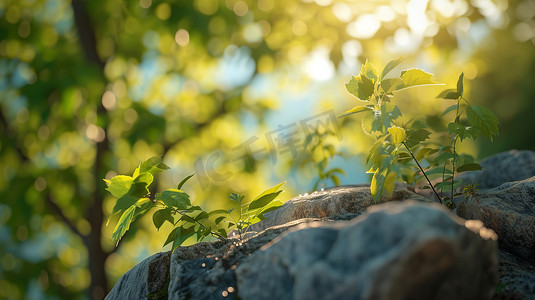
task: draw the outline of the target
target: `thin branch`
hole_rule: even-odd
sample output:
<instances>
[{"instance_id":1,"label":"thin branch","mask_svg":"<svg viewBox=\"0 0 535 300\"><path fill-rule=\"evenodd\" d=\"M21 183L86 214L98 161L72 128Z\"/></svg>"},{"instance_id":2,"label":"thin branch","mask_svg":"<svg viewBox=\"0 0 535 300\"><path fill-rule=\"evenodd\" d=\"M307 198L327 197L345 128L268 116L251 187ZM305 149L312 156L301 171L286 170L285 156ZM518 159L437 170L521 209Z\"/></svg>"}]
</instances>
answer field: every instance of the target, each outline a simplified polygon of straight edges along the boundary
<instances>
[{"instance_id":1,"label":"thin branch","mask_svg":"<svg viewBox=\"0 0 535 300\"><path fill-rule=\"evenodd\" d=\"M64 214L62 210L55 202L49 193L45 198L45 202L54 213L71 229L71 231L83 239L87 238L86 237L86 236L82 234L70 219Z\"/></svg>"},{"instance_id":2,"label":"thin branch","mask_svg":"<svg viewBox=\"0 0 535 300\"><path fill-rule=\"evenodd\" d=\"M421 166L418 161L405 143L406 142L402 142L402 143L411 155L413 159L416 163L418 167L426 179L428 183L432 189L434 193L442 205L442 201L441 199L431 182L427 176L425 172Z\"/></svg>"},{"instance_id":3,"label":"thin branch","mask_svg":"<svg viewBox=\"0 0 535 300\"><path fill-rule=\"evenodd\" d=\"M21 160L25 162L29 161L29 159L24 153L22 149L18 144L17 140L16 139L17 134L14 131L10 126L1 109L0 110L0 123L3 125L5 134L7 137L14 140L14 142L10 144L16 145L15 146L15 150Z\"/></svg>"}]
</instances>

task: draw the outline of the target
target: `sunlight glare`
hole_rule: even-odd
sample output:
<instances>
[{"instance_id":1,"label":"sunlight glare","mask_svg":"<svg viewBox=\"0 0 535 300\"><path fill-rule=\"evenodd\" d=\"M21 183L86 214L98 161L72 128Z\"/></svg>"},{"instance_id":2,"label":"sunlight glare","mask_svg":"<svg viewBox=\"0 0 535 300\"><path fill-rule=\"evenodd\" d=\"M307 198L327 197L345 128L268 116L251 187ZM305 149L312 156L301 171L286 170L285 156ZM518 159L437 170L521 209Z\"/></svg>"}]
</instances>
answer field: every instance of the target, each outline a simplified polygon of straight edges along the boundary
<instances>
[{"instance_id":1,"label":"sunlight glare","mask_svg":"<svg viewBox=\"0 0 535 300\"><path fill-rule=\"evenodd\" d=\"M325 47L318 47L305 59L304 66L305 71L313 80L320 81L325 81L333 77L334 73L334 67L333 63L329 60L329 49Z\"/></svg>"},{"instance_id":2,"label":"sunlight glare","mask_svg":"<svg viewBox=\"0 0 535 300\"><path fill-rule=\"evenodd\" d=\"M363 39L367 39L373 37L380 28L381 27L381 23L374 14L365 14L360 16L353 22L347 25L346 29L349 35L353 37Z\"/></svg>"}]
</instances>

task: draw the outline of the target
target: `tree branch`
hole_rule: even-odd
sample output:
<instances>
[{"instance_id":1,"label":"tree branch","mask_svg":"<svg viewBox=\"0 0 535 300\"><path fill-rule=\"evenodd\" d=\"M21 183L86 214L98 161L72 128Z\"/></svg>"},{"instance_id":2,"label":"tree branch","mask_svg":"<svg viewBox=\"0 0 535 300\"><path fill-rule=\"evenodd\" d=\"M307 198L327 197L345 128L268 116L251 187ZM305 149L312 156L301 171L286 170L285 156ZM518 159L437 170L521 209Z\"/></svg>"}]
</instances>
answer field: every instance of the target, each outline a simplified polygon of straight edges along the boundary
<instances>
[{"instance_id":1,"label":"tree branch","mask_svg":"<svg viewBox=\"0 0 535 300\"><path fill-rule=\"evenodd\" d=\"M70 219L64 214L62 210L55 202L49 193L45 198L45 202L52 211L70 228L73 233L74 233L83 239L87 238L86 237L86 236L82 234Z\"/></svg>"},{"instance_id":2,"label":"tree branch","mask_svg":"<svg viewBox=\"0 0 535 300\"><path fill-rule=\"evenodd\" d=\"M16 146L14 148L18 155L20 159L24 162L30 161L29 160L29 159L24 153L18 143L16 137L17 135L10 126L1 109L0 107L0 123L3 125L5 134L7 138L14 140L11 144Z\"/></svg>"}]
</instances>

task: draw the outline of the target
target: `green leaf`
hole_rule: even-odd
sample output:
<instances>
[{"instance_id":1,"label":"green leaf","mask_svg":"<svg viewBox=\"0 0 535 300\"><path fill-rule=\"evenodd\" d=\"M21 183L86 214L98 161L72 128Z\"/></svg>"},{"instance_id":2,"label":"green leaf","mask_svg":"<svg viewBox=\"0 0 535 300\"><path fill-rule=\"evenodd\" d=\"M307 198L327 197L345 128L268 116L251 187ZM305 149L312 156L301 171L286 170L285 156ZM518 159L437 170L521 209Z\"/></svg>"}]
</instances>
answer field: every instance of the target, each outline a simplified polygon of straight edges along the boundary
<instances>
[{"instance_id":1,"label":"green leaf","mask_svg":"<svg viewBox=\"0 0 535 300\"><path fill-rule=\"evenodd\" d=\"M110 193L116 197L121 197L126 194L127 194L134 180L132 177L123 175L119 175L114 177L109 180L105 181L108 185L107 189Z\"/></svg>"},{"instance_id":2,"label":"green leaf","mask_svg":"<svg viewBox=\"0 0 535 300\"><path fill-rule=\"evenodd\" d=\"M367 77L363 75L358 75L360 76L355 76L346 84L346 88L348 92L356 97L360 100L365 101L369 101L369 99L373 93L374 89L374 82Z\"/></svg>"},{"instance_id":3,"label":"green leaf","mask_svg":"<svg viewBox=\"0 0 535 300\"><path fill-rule=\"evenodd\" d=\"M257 213L256 217L260 218L261 219L265 219L264 214L275 210L279 208L284 204L282 203L277 201L273 201L262 210Z\"/></svg>"},{"instance_id":4,"label":"green leaf","mask_svg":"<svg viewBox=\"0 0 535 300\"><path fill-rule=\"evenodd\" d=\"M391 123L395 120L402 115L400 110L397 105L396 105L392 103L384 103L381 107L381 114L377 118L381 119L384 126L384 128L386 128L390 127ZM382 133L382 130L378 130L376 131L381 131Z\"/></svg>"},{"instance_id":5,"label":"green leaf","mask_svg":"<svg viewBox=\"0 0 535 300\"><path fill-rule=\"evenodd\" d=\"M134 179L134 183L144 183L146 187L150 186L150 185L153 181L154 178L152 174L150 173L141 173ZM144 195L148 194L148 188L146 193Z\"/></svg>"},{"instance_id":6,"label":"green leaf","mask_svg":"<svg viewBox=\"0 0 535 300\"><path fill-rule=\"evenodd\" d=\"M438 95L435 97L438 98L444 99L457 100L461 95L454 89L445 89Z\"/></svg>"},{"instance_id":7,"label":"green leaf","mask_svg":"<svg viewBox=\"0 0 535 300\"><path fill-rule=\"evenodd\" d=\"M457 110L458 108L458 104L454 104L456 105L453 105L449 107L442 113L441 117L443 117L450 112L454 110Z\"/></svg>"},{"instance_id":8,"label":"green leaf","mask_svg":"<svg viewBox=\"0 0 535 300\"><path fill-rule=\"evenodd\" d=\"M392 156L385 156L379 168L375 172L372 178L370 189L374 202L377 202L380 198L383 192L386 178L390 170L392 162Z\"/></svg>"},{"instance_id":9,"label":"green leaf","mask_svg":"<svg viewBox=\"0 0 535 300\"><path fill-rule=\"evenodd\" d=\"M399 78L388 78L390 79L385 79L381 81L381 87L385 93L391 93L400 89L403 88L404 84L403 80Z\"/></svg>"},{"instance_id":10,"label":"green leaf","mask_svg":"<svg viewBox=\"0 0 535 300\"><path fill-rule=\"evenodd\" d=\"M174 207L180 210L184 210L191 209L191 205L188 194L180 190L176 189L169 189L159 194L156 194L156 200L161 200L165 205L169 206Z\"/></svg>"},{"instance_id":11,"label":"green leaf","mask_svg":"<svg viewBox=\"0 0 535 300\"><path fill-rule=\"evenodd\" d=\"M331 175L331 180L332 180L334 185L336 186L340 186L340 181L339 177L335 175Z\"/></svg>"},{"instance_id":12,"label":"green leaf","mask_svg":"<svg viewBox=\"0 0 535 300\"><path fill-rule=\"evenodd\" d=\"M454 122L452 122L448 124L448 129L449 133L453 135L454 134L458 135L460 137L461 141L465 138L470 136L474 140L476 139L479 134L480 133L478 128L470 126L465 126L461 124Z\"/></svg>"},{"instance_id":13,"label":"green leaf","mask_svg":"<svg viewBox=\"0 0 535 300\"><path fill-rule=\"evenodd\" d=\"M386 191L388 195L391 195L393 191L395 185L395 181L397 177L397 173L392 171L390 172L389 172L385 179L384 184L384 190Z\"/></svg>"},{"instance_id":14,"label":"green leaf","mask_svg":"<svg viewBox=\"0 0 535 300\"><path fill-rule=\"evenodd\" d=\"M398 145L405 141L406 137L407 137L406 133L404 129L400 127L393 126L387 129L390 134L392 139L392 141L394 145Z\"/></svg>"},{"instance_id":15,"label":"green leaf","mask_svg":"<svg viewBox=\"0 0 535 300\"><path fill-rule=\"evenodd\" d=\"M427 130L422 128L419 129L415 130L409 130L407 134L408 136L407 141L404 143L408 146L407 147L411 148L415 146L429 138L429 135L432 133Z\"/></svg>"},{"instance_id":16,"label":"green leaf","mask_svg":"<svg viewBox=\"0 0 535 300\"><path fill-rule=\"evenodd\" d=\"M365 64L362 66L360 72L359 72L361 76L365 77L373 82L371 83L374 84L377 80L378 79L377 75L377 71L373 65L372 63L367 60L366 60Z\"/></svg>"},{"instance_id":17,"label":"green leaf","mask_svg":"<svg viewBox=\"0 0 535 300\"><path fill-rule=\"evenodd\" d=\"M419 161L420 161L424 158L429 156L439 151L437 150L439 149L427 148L421 148L416 155L416 159Z\"/></svg>"},{"instance_id":18,"label":"green leaf","mask_svg":"<svg viewBox=\"0 0 535 300\"><path fill-rule=\"evenodd\" d=\"M408 88L414 86L424 85L439 84L435 81L431 80L432 74L426 72L420 69L408 69L410 70L402 71L401 74L401 79L402 79L404 83L404 87L402 88Z\"/></svg>"},{"instance_id":19,"label":"green leaf","mask_svg":"<svg viewBox=\"0 0 535 300\"><path fill-rule=\"evenodd\" d=\"M117 244L124 235L129 228L136 208L135 204L126 209L124 212L121 216L118 222L113 231L112 238Z\"/></svg>"},{"instance_id":20,"label":"green leaf","mask_svg":"<svg viewBox=\"0 0 535 300\"><path fill-rule=\"evenodd\" d=\"M258 199L264 196L265 195L274 193L278 191L280 187L286 183L286 181L283 182L278 184L268 189L267 189L254 198L253 201Z\"/></svg>"},{"instance_id":21,"label":"green leaf","mask_svg":"<svg viewBox=\"0 0 535 300\"><path fill-rule=\"evenodd\" d=\"M223 221L226 217L227 216L221 216L215 219L215 224L217 225Z\"/></svg>"},{"instance_id":22,"label":"green leaf","mask_svg":"<svg viewBox=\"0 0 535 300\"><path fill-rule=\"evenodd\" d=\"M436 165L443 165L446 161L455 157L455 155L449 152L442 152L433 160L433 164Z\"/></svg>"},{"instance_id":23,"label":"green leaf","mask_svg":"<svg viewBox=\"0 0 535 300\"><path fill-rule=\"evenodd\" d=\"M366 111L370 111L373 109L367 106L357 106L353 108L347 111L346 111L339 116L340 117L344 117L353 114Z\"/></svg>"},{"instance_id":24,"label":"green leaf","mask_svg":"<svg viewBox=\"0 0 535 300\"><path fill-rule=\"evenodd\" d=\"M165 208L157 211L153 214L153 222L158 231L165 221L167 221L172 224L174 224L174 219L171 213L171 209L169 208Z\"/></svg>"},{"instance_id":25,"label":"green leaf","mask_svg":"<svg viewBox=\"0 0 535 300\"><path fill-rule=\"evenodd\" d=\"M469 164L465 164L457 168L457 172L459 173L467 171L471 171L480 170L482 169L481 165L480 165L477 163L467 163Z\"/></svg>"},{"instance_id":26,"label":"green leaf","mask_svg":"<svg viewBox=\"0 0 535 300\"><path fill-rule=\"evenodd\" d=\"M220 209L216 209L218 210L215 210L208 212L208 215L211 216L219 214L222 214L227 215L229 213L228 210Z\"/></svg>"},{"instance_id":27,"label":"green leaf","mask_svg":"<svg viewBox=\"0 0 535 300\"><path fill-rule=\"evenodd\" d=\"M162 158L158 156L150 158L142 163L139 168L139 173L142 173L147 172L152 174L153 175L159 172L161 172L169 169L169 167L162 162Z\"/></svg>"},{"instance_id":28,"label":"green leaf","mask_svg":"<svg viewBox=\"0 0 535 300\"><path fill-rule=\"evenodd\" d=\"M170 243L173 242L172 246L172 250L179 246L186 240L190 237L194 235L195 233L194 227L191 227L186 229L181 226L177 227L169 234L167 239L163 246L165 246Z\"/></svg>"},{"instance_id":29,"label":"green leaf","mask_svg":"<svg viewBox=\"0 0 535 300\"><path fill-rule=\"evenodd\" d=\"M472 105L466 108L466 113L469 121L472 126L478 128L484 136L486 136L492 140L494 136L499 134L498 126L499 122L495 115L494 115L492 111L482 106L476 105Z\"/></svg>"},{"instance_id":30,"label":"green leaf","mask_svg":"<svg viewBox=\"0 0 535 300\"><path fill-rule=\"evenodd\" d=\"M380 79L383 79L387 74L401 63L405 58L406 57L400 57L387 63L382 72Z\"/></svg>"},{"instance_id":31,"label":"green leaf","mask_svg":"<svg viewBox=\"0 0 535 300\"><path fill-rule=\"evenodd\" d=\"M447 175L451 175L453 174L451 170L446 168L445 170L443 166L439 166L441 167L436 167L425 171L426 175L429 176L438 174L443 175L441 174Z\"/></svg>"},{"instance_id":32,"label":"green leaf","mask_svg":"<svg viewBox=\"0 0 535 300\"><path fill-rule=\"evenodd\" d=\"M457 92L462 98L463 94L463 89L464 91L463 85L463 81L464 73L461 73L458 80L457 85Z\"/></svg>"},{"instance_id":33,"label":"green leaf","mask_svg":"<svg viewBox=\"0 0 535 300\"><path fill-rule=\"evenodd\" d=\"M181 190L182 186L192 177L196 174L195 173L193 174L192 174L186 177L178 184L177 189L180 190Z\"/></svg>"},{"instance_id":34,"label":"green leaf","mask_svg":"<svg viewBox=\"0 0 535 300\"><path fill-rule=\"evenodd\" d=\"M265 206L275 199L282 191L278 191L276 192L267 194L263 194L261 197L254 200L249 204L248 211L264 207Z\"/></svg>"},{"instance_id":35,"label":"green leaf","mask_svg":"<svg viewBox=\"0 0 535 300\"><path fill-rule=\"evenodd\" d=\"M373 124L375 120L375 116L376 116L375 112L371 111L367 112L365 112L361 122L362 122L362 128L364 132L368 135L371 135L372 133L373 128Z\"/></svg>"},{"instance_id":36,"label":"green leaf","mask_svg":"<svg viewBox=\"0 0 535 300\"><path fill-rule=\"evenodd\" d=\"M195 220L201 222L199 221L207 219L209 218L209 214L207 212L203 211L202 211L194 218Z\"/></svg>"}]
</instances>

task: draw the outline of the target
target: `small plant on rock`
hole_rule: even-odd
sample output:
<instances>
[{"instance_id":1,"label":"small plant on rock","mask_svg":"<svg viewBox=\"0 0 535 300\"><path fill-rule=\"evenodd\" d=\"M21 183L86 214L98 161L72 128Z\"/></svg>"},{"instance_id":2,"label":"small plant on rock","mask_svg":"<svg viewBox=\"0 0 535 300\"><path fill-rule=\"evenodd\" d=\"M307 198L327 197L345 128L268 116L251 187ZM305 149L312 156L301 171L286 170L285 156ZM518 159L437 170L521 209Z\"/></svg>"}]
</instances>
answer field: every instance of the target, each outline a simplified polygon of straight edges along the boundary
<instances>
[{"instance_id":1,"label":"small plant on rock","mask_svg":"<svg viewBox=\"0 0 535 300\"><path fill-rule=\"evenodd\" d=\"M182 190L183 185L194 175L187 176L179 183L176 189L169 189L151 196L149 188L157 174L170 168L162 162L161 157L153 157L142 163L134 172L132 176L118 175L109 180L105 180L108 186L107 190L118 199L108 220L117 215L120 217L113 231L112 238L117 244L128 230L131 224L149 212L153 207L157 209L152 216L154 226L159 230L164 223L168 222L174 226L163 246L172 243L173 250L191 237L195 237L197 242L214 237L224 241L230 231L237 230L242 238L248 226L263 219L263 214L279 207L281 203L274 201L281 192L280 188L284 182L263 192L249 203L242 204L243 196L236 194L231 194L231 199L240 203L240 210L238 222L231 215L233 209L229 210L220 209L211 211L206 211L199 206L191 204L189 194Z\"/></svg>"},{"instance_id":2,"label":"small plant on rock","mask_svg":"<svg viewBox=\"0 0 535 300\"><path fill-rule=\"evenodd\" d=\"M410 184L414 184L424 178L427 185L422 188L430 188L441 203L445 202L448 207L453 208L452 198L456 195L454 191L461 182L455 179L455 175L461 172L481 169L472 156L458 153L456 149L457 142L466 139L475 139L480 136L485 136L491 139L498 134L498 120L490 110L482 106L471 104L463 95L463 73L459 77L456 89L446 89L436 97L455 102L443 112L441 116L428 116L424 118L413 119L404 124L399 121L402 113L397 105L392 101L395 92L412 87L439 84L432 79L433 75L419 69L411 69L402 71L399 77L386 77L390 72L402 62L404 57L388 62L380 74L368 60L362 67L358 76L353 76L346 86L348 92L366 104L357 106L341 115L346 116L358 113L362 114L362 127L364 132L375 137L376 141L371 148L366 161L369 172L373 174L371 185L371 191L374 201L378 201L384 192L391 194L396 180L400 179ZM450 142L441 146L429 138L447 136ZM441 120L454 112L454 117L445 127ZM433 184L431 178L442 178L439 182ZM444 196L444 192L449 190L449 196Z\"/></svg>"}]
</instances>

